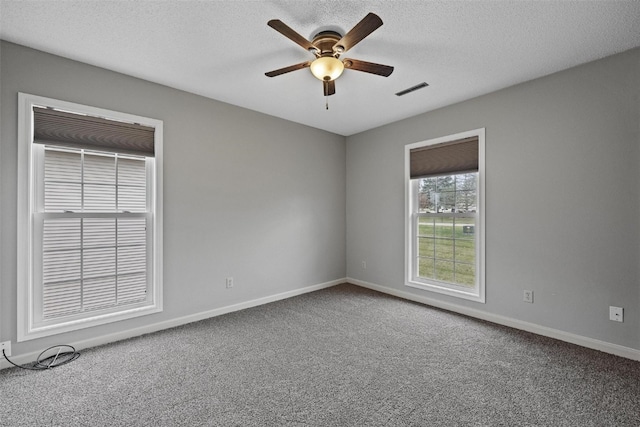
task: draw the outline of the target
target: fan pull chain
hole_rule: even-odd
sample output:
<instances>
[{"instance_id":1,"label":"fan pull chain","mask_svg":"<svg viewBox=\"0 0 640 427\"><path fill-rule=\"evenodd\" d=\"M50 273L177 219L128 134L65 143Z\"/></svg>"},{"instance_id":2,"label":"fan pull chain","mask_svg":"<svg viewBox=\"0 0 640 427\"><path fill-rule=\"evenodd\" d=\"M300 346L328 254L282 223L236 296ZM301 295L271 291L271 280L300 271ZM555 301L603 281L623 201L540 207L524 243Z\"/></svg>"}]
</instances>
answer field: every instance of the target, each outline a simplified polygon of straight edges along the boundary
<instances>
[{"instance_id":1,"label":"fan pull chain","mask_svg":"<svg viewBox=\"0 0 640 427\"><path fill-rule=\"evenodd\" d=\"M328 96L325 96L326 103L325 104L326 110L330 109L329 108L328 103Z\"/></svg>"}]
</instances>

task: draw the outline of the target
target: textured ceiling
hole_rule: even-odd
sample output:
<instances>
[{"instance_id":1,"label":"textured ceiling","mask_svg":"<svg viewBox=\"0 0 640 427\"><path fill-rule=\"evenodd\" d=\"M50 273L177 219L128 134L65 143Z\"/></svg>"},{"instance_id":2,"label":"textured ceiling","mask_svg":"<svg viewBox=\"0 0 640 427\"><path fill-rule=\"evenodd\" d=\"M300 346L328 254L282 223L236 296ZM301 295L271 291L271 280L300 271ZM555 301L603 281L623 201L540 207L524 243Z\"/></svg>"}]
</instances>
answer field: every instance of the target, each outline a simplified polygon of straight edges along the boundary
<instances>
[{"instance_id":1,"label":"textured ceiling","mask_svg":"<svg viewBox=\"0 0 640 427\"><path fill-rule=\"evenodd\" d=\"M503 88L609 55L640 46L640 1L246 1L0 1L0 38L20 44L343 135L349 135ZM312 55L266 25L269 19L279 19L308 39L322 29L331 29L346 33L369 12L375 12L385 24L343 56L395 66L395 70L389 78L348 70L336 81L336 95L329 97L329 110L325 110L322 84L306 69L271 78L263 75L267 71L312 59ZM426 88L398 98L395 93L424 81L430 85Z\"/></svg>"}]
</instances>

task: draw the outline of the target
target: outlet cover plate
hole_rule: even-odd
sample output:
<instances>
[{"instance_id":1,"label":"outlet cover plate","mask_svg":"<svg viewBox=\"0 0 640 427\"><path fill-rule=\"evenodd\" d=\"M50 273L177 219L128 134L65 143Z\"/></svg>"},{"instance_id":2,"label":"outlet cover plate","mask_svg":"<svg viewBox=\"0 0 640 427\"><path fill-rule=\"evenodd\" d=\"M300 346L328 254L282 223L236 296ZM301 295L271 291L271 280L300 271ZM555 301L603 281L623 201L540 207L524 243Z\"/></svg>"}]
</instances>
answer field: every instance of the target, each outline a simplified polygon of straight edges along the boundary
<instances>
[{"instance_id":1,"label":"outlet cover plate","mask_svg":"<svg viewBox=\"0 0 640 427\"><path fill-rule=\"evenodd\" d=\"M533 291L531 290L524 290L523 293L523 301L529 303L533 303Z\"/></svg>"},{"instance_id":2,"label":"outlet cover plate","mask_svg":"<svg viewBox=\"0 0 640 427\"><path fill-rule=\"evenodd\" d=\"M11 341L7 341L5 342L1 342L0 345L0 353L4 350L6 356L11 356Z\"/></svg>"},{"instance_id":3,"label":"outlet cover plate","mask_svg":"<svg viewBox=\"0 0 640 427\"><path fill-rule=\"evenodd\" d=\"M609 319L613 321L622 322L623 322L623 308L621 307L610 306L609 315L610 315Z\"/></svg>"}]
</instances>

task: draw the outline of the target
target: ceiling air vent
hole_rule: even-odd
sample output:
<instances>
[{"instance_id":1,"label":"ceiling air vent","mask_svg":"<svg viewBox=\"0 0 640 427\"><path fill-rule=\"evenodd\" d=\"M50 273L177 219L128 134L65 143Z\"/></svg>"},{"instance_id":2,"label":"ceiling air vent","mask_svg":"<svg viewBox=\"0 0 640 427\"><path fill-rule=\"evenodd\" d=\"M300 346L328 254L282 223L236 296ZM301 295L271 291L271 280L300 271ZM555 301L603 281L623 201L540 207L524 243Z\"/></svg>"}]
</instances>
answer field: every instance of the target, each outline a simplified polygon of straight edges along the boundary
<instances>
[{"instance_id":1,"label":"ceiling air vent","mask_svg":"<svg viewBox=\"0 0 640 427\"><path fill-rule=\"evenodd\" d=\"M395 95L400 96L402 96L428 86L428 85L425 81L414 86L401 91L396 93Z\"/></svg>"}]
</instances>

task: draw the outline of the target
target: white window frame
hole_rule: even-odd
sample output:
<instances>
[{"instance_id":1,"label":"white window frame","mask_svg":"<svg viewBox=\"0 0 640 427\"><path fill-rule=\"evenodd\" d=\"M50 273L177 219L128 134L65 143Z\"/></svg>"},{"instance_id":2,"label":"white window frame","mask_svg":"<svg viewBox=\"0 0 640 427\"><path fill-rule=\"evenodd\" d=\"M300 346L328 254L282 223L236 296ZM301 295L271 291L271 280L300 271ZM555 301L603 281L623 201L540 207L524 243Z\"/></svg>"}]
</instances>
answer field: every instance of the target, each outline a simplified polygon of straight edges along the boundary
<instances>
[{"instance_id":1,"label":"white window frame","mask_svg":"<svg viewBox=\"0 0 640 427\"><path fill-rule=\"evenodd\" d=\"M163 216L162 212L163 176L162 146L163 140L163 122L159 120L23 93L19 93L18 100L18 231L17 253L18 257L17 274L17 341L24 341L105 324L159 312L163 310L162 286L163 234ZM151 236L148 244L151 281L150 287L152 294L145 303L122 307L116 311L111 310L89 313L85 316L71 316L55 322L42 322L35 318L35 309L34 280L38 275L34 273L36 256L38 249L34 243L37 209L38 211L37 161L42 161L34 154L33 131L33 106L46 107L131 123L136 123L154 128L154 158L148 171Z\"/></svg>"},{"instance_id":2,"label":"white window frame","mask_svg":"<svg viewBox=\"0 0 640 427\"><path fill-rule=\"evenodd\" d=\"M485 128L473 130L405 145L405 282L406 286L473 301L485 304L485 167ZM412 149L464 139L472 137L478 137L478 167L477 188L478 196L477 216L475 233L476 239L476 282L473 289L428 279L416 277L416 249L414 243L417 231L415 226L417 201L415 196L418 180L410 178L410 153Z\"/></svg>"}]
</instances>

